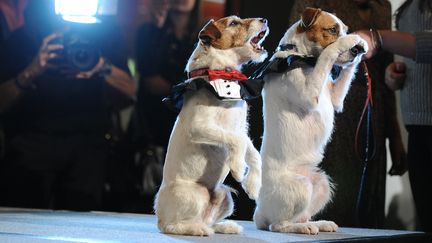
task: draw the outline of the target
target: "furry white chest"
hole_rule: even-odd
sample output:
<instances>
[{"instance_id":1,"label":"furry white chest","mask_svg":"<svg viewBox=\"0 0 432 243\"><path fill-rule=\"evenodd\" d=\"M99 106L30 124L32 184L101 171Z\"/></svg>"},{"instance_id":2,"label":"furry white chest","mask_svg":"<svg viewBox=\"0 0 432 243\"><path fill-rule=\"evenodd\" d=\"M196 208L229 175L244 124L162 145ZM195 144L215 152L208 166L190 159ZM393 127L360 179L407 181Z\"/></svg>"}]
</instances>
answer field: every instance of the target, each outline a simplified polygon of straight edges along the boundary
<instances>
[{"instance_id":1,"label":"furry white chest","mask_svg":"<svg viewBox=\"0 0 432 243\"><path fill-rule=\"evenodd\" d=\"M318 164L322 158L323 149L329 138L333 129L334 108L331 101L330 90L327 88L330 83L326 84L317 100L317 105L313 108L304 107L302 97L299 96L299 92L293 82L304 82L304 77L286 82L281 81L279 76L275 75L274 77L266 81L263 93L264 105L263 103L264 125L265 132L263 136L263 143L261 151L262 156L266 157L277 158L275 161L282 162L287 166L301 164ZM271 162L263 164L265 166L272 166ZM300 75L300 70L294 71Z\"/></svg>"},{"instance_id":2,"label":"furry white chest","mask_svg":"<svg viewBox=\"0 0 432 243\"><path fill-rule=\"evenodd\" d=\"M205 182L201 182L211 187L219 183L220 178L225 178L228 172L228 167L226 163L228 150L219 147L211 141L207 141L204 144L193 141L194 133L197 129L205 128L211 131L216 127L235 134L242 134L246 133L246 119L247 109L246 102L242 100L220 100L214 96L211 92L204 89L189 94L185 94L184 98L185 102L174 126L171 136L166 160L164 170L166 170L165 177L166 179L170 178L185 179L198 181L205 177ZM184 161L180 168L176 162L179 161Z\"/></svg>"}]
</instances>

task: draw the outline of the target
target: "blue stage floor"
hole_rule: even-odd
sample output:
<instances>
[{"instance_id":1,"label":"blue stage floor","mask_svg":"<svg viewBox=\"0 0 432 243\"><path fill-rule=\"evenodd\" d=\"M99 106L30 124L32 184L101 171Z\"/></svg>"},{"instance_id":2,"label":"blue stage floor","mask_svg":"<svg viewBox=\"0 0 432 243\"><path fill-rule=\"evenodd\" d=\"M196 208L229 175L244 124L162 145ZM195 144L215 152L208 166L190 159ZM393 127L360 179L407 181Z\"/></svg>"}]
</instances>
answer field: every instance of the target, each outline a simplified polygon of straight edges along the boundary
<instances>
[{"instance_id":1,"label":"blue stage floor","mask_svg":"<svg viewBox=\"0 0 432 243\"><path fill-rule=\"evenodd\" d=\"M254 222L238 221L244 228L244 232L240 235L224 235L218 234L208 237L180 236L161 234L156 227L156 217L152 215L99 212L78 212L0 208L0 243L31 242L109 242L144 242L148 243L155 242L221 242L225 243L234 242L246 242L250 243L259 242L345 242L353 241L358 242L432 242L429 236L420 232L388 230L381 230L350 228L341 228L335 233L322 233L312 236L296 234L282 234L256 230Z\"/></svg>"}]
</instances>

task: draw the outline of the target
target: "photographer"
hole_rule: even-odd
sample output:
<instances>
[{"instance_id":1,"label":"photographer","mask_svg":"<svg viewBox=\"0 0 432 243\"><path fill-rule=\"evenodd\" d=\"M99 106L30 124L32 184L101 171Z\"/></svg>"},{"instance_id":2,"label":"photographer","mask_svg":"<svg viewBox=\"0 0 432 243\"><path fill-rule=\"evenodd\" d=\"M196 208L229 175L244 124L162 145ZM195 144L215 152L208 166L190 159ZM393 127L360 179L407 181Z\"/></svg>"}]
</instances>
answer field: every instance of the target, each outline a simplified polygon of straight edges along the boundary
<instances>
[{"instance_id":1,"label":"photographer","mask_svg":"<svg viewBox=\"0 0 432 243\"><path fill-rule=\"evenodd\" d=\"M100 209L105 178L105 169L111 141L113 137L112 114L133 102L136 88L135 83L127 72L126 59L122 41L112 23L92 25L85 30L92 33L101 55L97 57L95 66L82 72L71 64L71 59L65 51L68 42L65 37L66 33L55 32L56 28L53 15L47 12L46 1L30 1L27 7L23 26L11 32L7 39L0 45L0 112L3 121L6 140L6 152L4 160L0 165L0 206L6 206L79 210L95 210ZM5 1L11 4L15 1Z\"/></svg>"}]
</instances>

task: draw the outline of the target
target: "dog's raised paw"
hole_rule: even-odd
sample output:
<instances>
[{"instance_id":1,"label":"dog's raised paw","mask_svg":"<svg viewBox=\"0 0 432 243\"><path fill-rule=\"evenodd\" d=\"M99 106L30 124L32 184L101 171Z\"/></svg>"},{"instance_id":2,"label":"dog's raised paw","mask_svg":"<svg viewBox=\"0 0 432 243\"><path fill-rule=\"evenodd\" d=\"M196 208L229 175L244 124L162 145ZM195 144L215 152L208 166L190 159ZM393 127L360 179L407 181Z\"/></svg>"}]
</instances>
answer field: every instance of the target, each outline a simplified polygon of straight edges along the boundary
<instances>
[{"instance_id":1,"label":"dog's raised paw","mask_svg":"<svg viewBox=\"0 0 432 243\"><path fill-rule=\"evenodd\" d=\"M364 46L365 42L364 40L360 38L360 36L352 34L348 34L350 35L343 36L338 39L334 44L336 44L338 47L340 53L342 53L348 51L355 46L359 44L362 44L360 45Z\"/></svg>"},{"instance_id":2,"label":"dog's raised paw","mask_svg":"<svg viewBox=\"0 0 432 243\"><path fill-rule=\"evenodd\" d=\"M242 170L231 169L231 174L234 179L238 182L242 182L243 181L245 176L244 175L244 171Z\"/></svg>"},{"instance_id":3,"label":"dog's raised paw","mask_svg":"<svg viewBox=\"0 0 432 243\"><path fill-rule=\"evenodd\" d=\"M245 192L246 192L250 199L255 200L258 198L259 193L261 186L261 178L256 176L257 175L252 175L248 174L243 182L242 181L242 186Z\"/></svg>"},{"instance_id":4,"label":"dog's raised paw","mask_svg":"<svg viewBox=\"0 0 432 243\"><path fill-rule=\"evenodd\" d=\"M227 234L239 234L241 233L243 229L242 226L241 226L235 222L230 220L225 220L225 221L217 223L213 226L214 230L216 233Z\"/></svg>"},{"instance_id":5,"label":"dog's raised paw","mask_svg":"<svg viewBox=\"0 0 432 243\"><path fill-rule=\"evenodd\" d=\"M245 156L247 147L244 138L240 137L241 138L237 138L231 149L229 159L231 173L233 177L236 181L241 182L243 181L246 173L247 166L245 160Z\"/></svg>"}]
</instances>

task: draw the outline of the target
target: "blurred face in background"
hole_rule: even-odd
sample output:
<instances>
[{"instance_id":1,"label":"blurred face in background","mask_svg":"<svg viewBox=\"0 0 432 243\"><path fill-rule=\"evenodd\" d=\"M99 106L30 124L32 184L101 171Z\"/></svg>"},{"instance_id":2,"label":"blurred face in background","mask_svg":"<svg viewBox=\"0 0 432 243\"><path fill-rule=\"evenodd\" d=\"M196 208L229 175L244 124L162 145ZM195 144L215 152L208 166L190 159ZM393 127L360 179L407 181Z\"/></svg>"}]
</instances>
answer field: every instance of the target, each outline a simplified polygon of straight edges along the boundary
<instances>
[{"instance_id":1,"label":"blurred face in background","mask_svg":"<svg viewBox=\"0 0 432 243\"><path fill-rule=\"evenodd\" d=\"M177 11L180 12L191 12L194 7L196 0L170 0L170 4L171 10Z\"/></svg>"}]
</instances>

